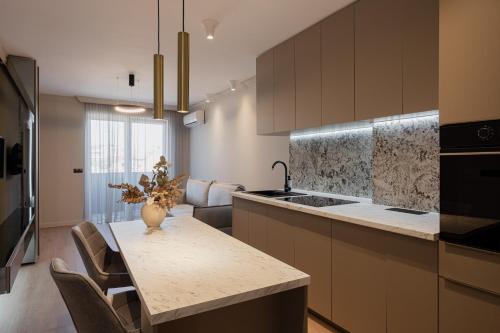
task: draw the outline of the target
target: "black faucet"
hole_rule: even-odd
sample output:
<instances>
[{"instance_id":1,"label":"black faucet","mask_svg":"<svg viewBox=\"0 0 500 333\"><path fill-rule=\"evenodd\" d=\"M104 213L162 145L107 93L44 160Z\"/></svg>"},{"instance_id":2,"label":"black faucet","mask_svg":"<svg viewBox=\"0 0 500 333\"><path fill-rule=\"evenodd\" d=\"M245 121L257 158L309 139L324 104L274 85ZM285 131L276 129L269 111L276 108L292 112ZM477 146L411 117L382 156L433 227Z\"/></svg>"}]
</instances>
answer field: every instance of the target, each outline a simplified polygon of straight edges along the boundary
<instances>
[{"instance_id":1,"label":"black faucet","mask_svg":"<svg viewBox=\"0 0 500 333\"><path fill-rule=\"evenodd\" d=\"M290 177L288 174L288 168L286 164L282 161L275 161L272 166L272 170L278 164L282 164L284 168L285 172L285 178L284 191L286 192L290 192L291 190L291 188L289 184L290 178Z\"/></svg>"}]
</instances>

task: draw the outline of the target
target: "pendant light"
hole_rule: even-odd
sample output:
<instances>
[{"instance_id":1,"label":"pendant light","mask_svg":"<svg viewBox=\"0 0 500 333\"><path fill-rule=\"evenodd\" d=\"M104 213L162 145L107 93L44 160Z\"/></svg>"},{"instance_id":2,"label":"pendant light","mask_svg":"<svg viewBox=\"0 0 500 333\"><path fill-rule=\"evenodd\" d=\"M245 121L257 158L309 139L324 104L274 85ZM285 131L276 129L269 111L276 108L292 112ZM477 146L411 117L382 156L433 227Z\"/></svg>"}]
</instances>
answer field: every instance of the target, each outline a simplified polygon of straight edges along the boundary
<instances>
[{"instance_id":1,"label":"pendant light","mask_svg":"<svg viewBox=\"0 0 500 333\"><path fill-rule=\"evenodd\" d=\"M114 110L118 112L124 113L128 113L132 114L137 113L141 113L146 111L146 108L143 106L138 104L126 103L120 103L118 100L118 103L114 106ZM134 87L135 87L135 75L132 73L130 73L128 78L129 82L130 96L130 100L133 100L133 96L132 92ZM119 77L117 77L117 88L119 88Z\"/></svg>"},{"instance_id":2,"label":"pendant light","mask_svg":"<svg viewBox=\"0 0 500 333\"><path fill-rule=\"evenodd\" d=\"M181 113L185 113L189 112L189 33L185 32L185 28L184 17L185 7L184 0L182 0L182 31L178 33L178 82L177 111Z\"/></svg>"},{"instance_id":3,"label":"pendant light","mask_svg":"<svg viewBox=\"0 0 500 333\"><path fill-rule=\"evenodd\" d=\"M154 56L154 92L153 119L163 119L164 117L164 65L164 58L162 54L160 54L160 2L161 1L157 0L157 52Z\"/></svg>"}]
</instances>

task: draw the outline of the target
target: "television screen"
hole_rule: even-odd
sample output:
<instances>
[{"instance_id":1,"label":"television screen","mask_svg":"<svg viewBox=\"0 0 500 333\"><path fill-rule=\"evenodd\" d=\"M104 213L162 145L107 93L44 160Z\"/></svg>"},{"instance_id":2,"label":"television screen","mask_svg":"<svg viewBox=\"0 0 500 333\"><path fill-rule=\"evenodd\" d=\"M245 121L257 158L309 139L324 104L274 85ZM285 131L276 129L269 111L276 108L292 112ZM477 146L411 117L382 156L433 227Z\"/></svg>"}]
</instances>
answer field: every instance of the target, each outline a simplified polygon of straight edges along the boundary
<instances>
[{"instance_id":1,"label":"television screen","mask_svg":"<svg viewBox=\"0 0 500 333\"><path fill-rule=\"evenodd\" d=\"M4 138L0 137L0 179L2 179L4 178L5 168L5 142Z\"/></svg>"}]
</instances>

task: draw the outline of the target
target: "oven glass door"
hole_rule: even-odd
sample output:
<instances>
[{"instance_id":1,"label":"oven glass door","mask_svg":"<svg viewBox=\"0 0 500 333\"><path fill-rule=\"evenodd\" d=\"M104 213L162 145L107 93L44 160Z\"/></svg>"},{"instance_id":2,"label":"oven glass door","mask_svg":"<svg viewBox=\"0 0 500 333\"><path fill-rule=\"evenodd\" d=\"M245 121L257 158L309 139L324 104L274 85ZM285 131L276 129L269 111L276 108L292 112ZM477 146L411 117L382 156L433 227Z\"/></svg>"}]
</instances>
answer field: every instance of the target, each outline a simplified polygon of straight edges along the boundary
<instances>
[{"instance_id":1,"label":"oven glass door","mask_svg":"<svg viewBox=\"0 0 500 333\"><path fill-rule=\"evenodd\" d=\"M441 229L440 236L443 240L500 252L500 153L491 152L489 153L462 153L442 154L441 158L440 193Z\"/></svg>"}]
</instances>

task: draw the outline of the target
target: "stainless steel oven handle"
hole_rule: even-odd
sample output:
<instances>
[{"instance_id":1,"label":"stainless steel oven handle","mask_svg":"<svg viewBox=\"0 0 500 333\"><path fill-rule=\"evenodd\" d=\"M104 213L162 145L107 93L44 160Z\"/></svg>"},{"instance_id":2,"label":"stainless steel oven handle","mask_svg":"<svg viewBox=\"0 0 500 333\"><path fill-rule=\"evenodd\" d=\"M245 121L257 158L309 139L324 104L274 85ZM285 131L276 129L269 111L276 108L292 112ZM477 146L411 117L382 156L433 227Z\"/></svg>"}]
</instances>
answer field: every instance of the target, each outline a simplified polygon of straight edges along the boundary
<instances>
[{"instance_id":1,"label":"stainless steel oven handle","mask_svg":"<svg viewBox=\"0 0 500 333\"><path fill-rule=\"evenodd\" d=\"M492 151L490 152L462 152L444 153L440 153L440 156L465 156L484 155L500 155L500 151Z\"/></svg>"}]
</instances>

